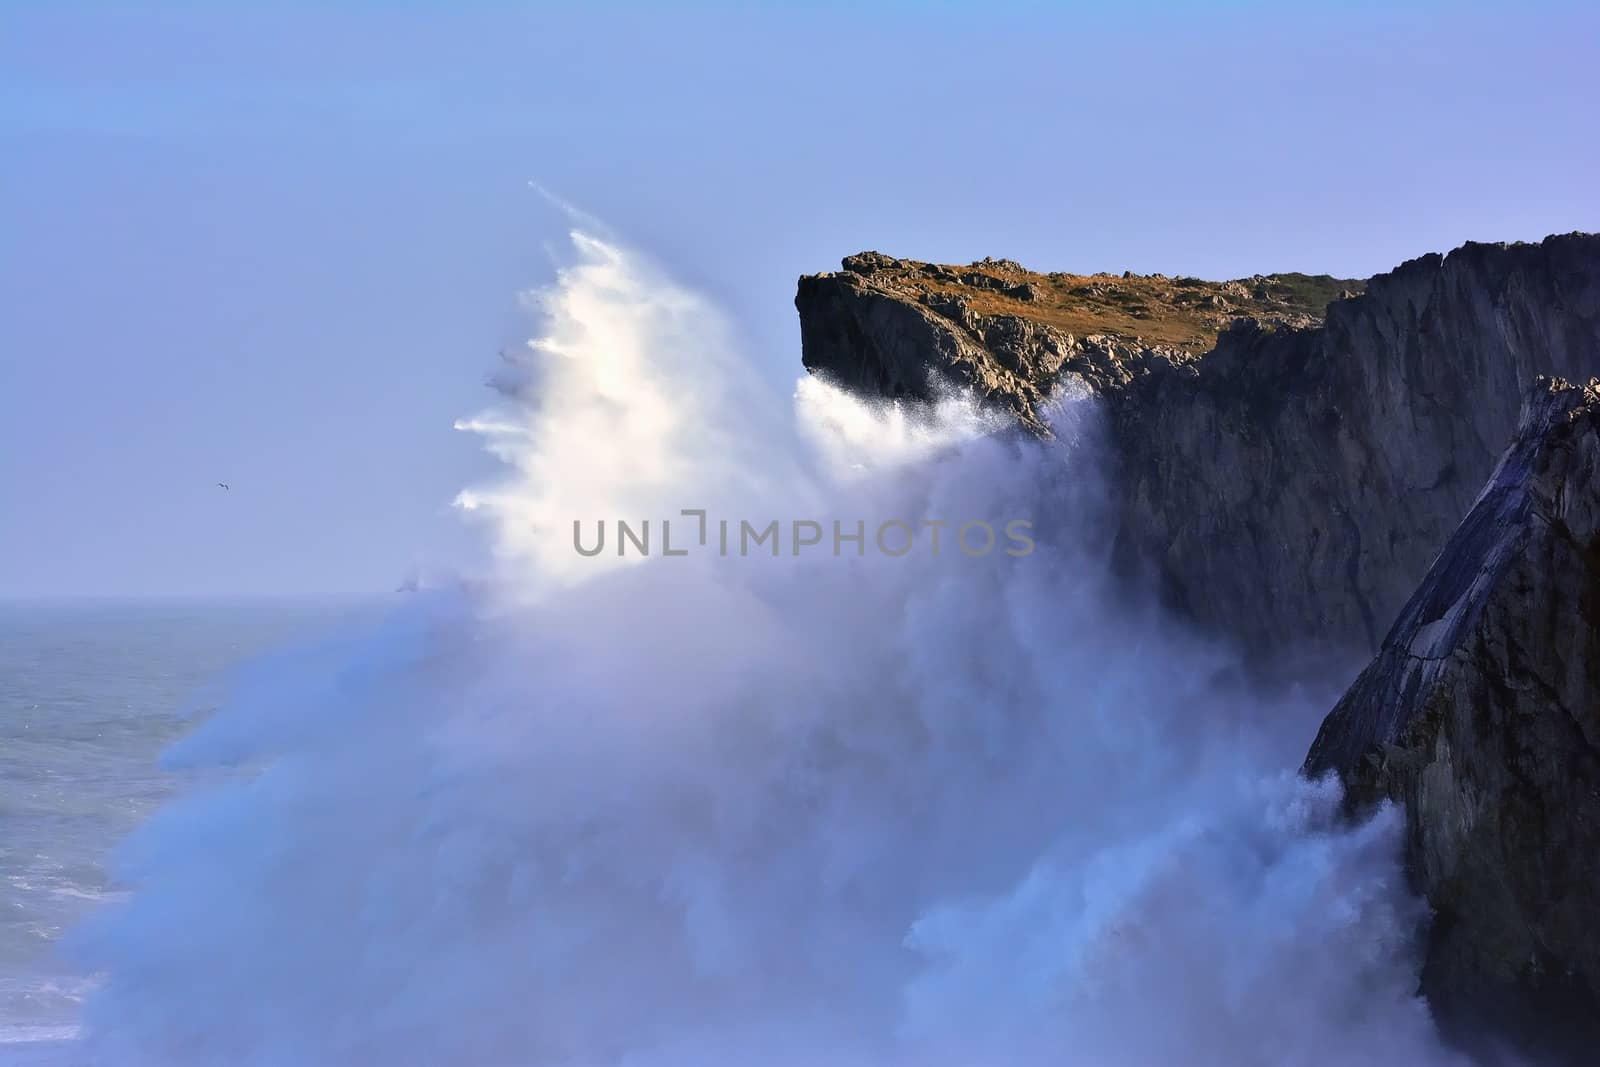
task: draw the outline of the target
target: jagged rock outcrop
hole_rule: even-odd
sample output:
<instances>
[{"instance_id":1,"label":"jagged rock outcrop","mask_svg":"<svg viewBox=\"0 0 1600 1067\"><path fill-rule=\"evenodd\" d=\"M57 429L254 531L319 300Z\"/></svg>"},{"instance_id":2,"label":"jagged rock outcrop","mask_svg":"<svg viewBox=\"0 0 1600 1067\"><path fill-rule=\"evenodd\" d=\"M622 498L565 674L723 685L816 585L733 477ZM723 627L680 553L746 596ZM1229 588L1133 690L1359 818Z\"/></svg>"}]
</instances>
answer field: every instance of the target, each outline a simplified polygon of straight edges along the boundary
<instances>
[{"instance_id":1,"label":"jagged rock outcrop","mask_svg":"<svg viewBox=\"0 0 1600 1067\"><path fill-rule=\"evenodd\" d=\"M1599 1033L1561 1034L1576 1022L1600 1018L1600 381L1583 388L1544 379L1528 397L1516 438L1477 501L1405 606L1376 657L1326 719L1305 764L1307 774L1339 773L1357 810L1387 797L1405 805L1411 874L1436 911L1424 984L1437 1011L1458 1026L1479 1017L1503 1019L1516 1010L1525 1038L1593 1040Z\"/></svg>"},{"instance_id":2,"label":"jagged rock outcrop","mask_svg":"<svg viewBox=\"0 0 1600 1067\"><path fill-rule=\"evenodd\" d=\"M958 269L899 260L873 252L847 258L842 272L802 277L797 298L805 366L859 390L886 396L927 397L941 376L970 387L1037 433L1047 432L1039 408L1063 375L1076 375L1110 401L1124 558L1154 564L1169 602L1212 632L1231 635L1249 650L1266 655L1309 644L1371 652L1490 472L1516 420L1518 396L1539 373L1583 380L1600 373L1600 237L1573 233L1534 244L1468 244L1445 256L1425 255L1365 284L1297 275L1260 276L1221 284L1160 277L1041 275L995 259Z\"/></svg>"}]
</instances>

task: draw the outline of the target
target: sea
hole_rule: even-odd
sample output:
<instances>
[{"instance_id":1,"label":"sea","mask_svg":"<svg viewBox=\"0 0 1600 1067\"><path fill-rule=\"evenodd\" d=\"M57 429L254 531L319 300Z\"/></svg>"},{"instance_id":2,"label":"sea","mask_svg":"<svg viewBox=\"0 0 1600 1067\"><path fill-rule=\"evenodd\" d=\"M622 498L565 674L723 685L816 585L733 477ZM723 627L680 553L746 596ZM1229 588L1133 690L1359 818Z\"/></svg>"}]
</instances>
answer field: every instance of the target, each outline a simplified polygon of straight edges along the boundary
<instances>
[{"instance_id":1,"label":"sea","mask_svg":"<svg viewBox=\"0 0 1600 1067\"><path fill-rule=\"evenodd\" d=\"M117 844L194 775L161 769L161 751L214 710L227 690L230 670L268 652L367 622L390 610L390 598L369 596L288 598L0 599L0 1064L69 1062L84 997L96 979L72 962L62 940L75 925L125 892L108 876L107 861Z\"/></svg>"}]
</instances>

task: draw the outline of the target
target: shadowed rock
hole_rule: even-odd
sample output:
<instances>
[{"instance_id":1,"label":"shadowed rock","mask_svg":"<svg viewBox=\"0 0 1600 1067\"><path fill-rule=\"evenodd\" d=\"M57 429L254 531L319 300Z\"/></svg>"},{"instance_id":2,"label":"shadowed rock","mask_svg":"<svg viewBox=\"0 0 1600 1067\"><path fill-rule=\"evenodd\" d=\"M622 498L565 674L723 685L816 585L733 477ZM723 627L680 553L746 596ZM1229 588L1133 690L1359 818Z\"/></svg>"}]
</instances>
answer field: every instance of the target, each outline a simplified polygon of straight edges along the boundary
<instances>
[{"instance_id":1,"label":"shadowed rock","mask_svg":"<svg viewBox=\"0 0 1600 1067\"><path fill-rule=\"evenodd\" d=\"M1447 255L1424 256L1362 285L1322 276L1276 275L1219 283L1180 278L1030 273L1003 259L952 268L866 253L845 259L843 272L803 277L797 294L805 366L860 392L888 397L928 398L941 378L969 388L1037 434L1046 432L1040 409L1064 375L1077 376L1110 402L1121 509L1120 559L1154 567L1169 605L1210 632L1231 636L1260 658L1314 645L1335 657L1368 656L1489 473L1516 421L1518 396L1539 373L1584 380L1600 372L1600 237L1573 233L1534 244L1468 244Z\"/></svg>"},{"instance_id":2,"label":"shadowed rock","mask_svg":"<svg viewBox=\"0 0 1600 1067\"><path fill-rule=\"evenodd\" d=\"M1560 1063L1594 1063L1600 1019L1600 391L1563 382L1600 376L1600 237L1572 233L1535 244L1465 245L1446 256L1426 255L1359 286L1295 275L1210 283L1185 278L1035 275L1006 260L947 268L868 253L845 260L845 273L802 277L798 296L805 366L866 394L928 399L943 379L969 387L1036 435L1048 433L1043 407L1062 378L1075 376L1108 402L1122 561L1155 569L1169 603L1208 633L1233 639L1266 670L1309 648L1335 660L1378 653L1326 720L1305 764L1307 774L1339 773L1355 812L1388 798L1405 804L1409 869L1436 912L1423 981L1434 1007L1457 1037L1506 1035Z\"/></svg>"}]
</instances>

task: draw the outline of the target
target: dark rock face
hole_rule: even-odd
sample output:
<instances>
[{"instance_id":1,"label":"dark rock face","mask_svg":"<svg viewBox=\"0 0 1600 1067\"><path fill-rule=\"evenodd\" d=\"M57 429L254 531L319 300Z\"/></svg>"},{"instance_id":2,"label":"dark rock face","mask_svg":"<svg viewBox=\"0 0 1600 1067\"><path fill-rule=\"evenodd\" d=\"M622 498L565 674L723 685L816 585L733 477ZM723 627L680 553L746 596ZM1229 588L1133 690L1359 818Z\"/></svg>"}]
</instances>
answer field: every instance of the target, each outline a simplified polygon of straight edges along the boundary
<instances>
[{"instance_id":1,"label":"dark rock face","mask_svg":"<svg viewBox=\"0 0 1600 1067\"><path fill-rule=\"evenodd\" d=\"M1516 1006L1525 1035L1549 1040L1600 1009L1600 381L1583 388L1543 379L1528 399L1516 438L1483 492L1404 608L1379 653L1326 719L1305 764L1307 774L1339 773L1357 810L1387 797L1405 805L1410 868L1436 913L1424 983L1436 1010L1459 1027L1486 1006L1499 1018Z\"/></svg>"},{"instance_id":2,"label":"dark rock face","mask_svg":"<svg viewBox=\"0 0 1600 1067\"><path fill-rule=\"evenodd\" d=\"M1447 1029L1468 1040L1477 1028L1568 1064L1594 1063L1600 1043L1600 385L1570 386L1600 376L1600 235L1569 234L1534 245L1466 245L1445 256L1425 255L1346 293L1337 279L1277 276L1228 282L1028 274L1005 260L951 269L868 253L845 260L846 272L802 278L798 296L805 366L867 394L928 399L941 377L969 387L1034 433L1049 434L1042 408L1061 379L1075 376L1109 403L1121 556L1155 567L1169 600L1208 633L1232 637L1260 664L1306 649L1378 653L1325 721L1303 770L1341 775L1353 812L1387 799L1405 805L1410 872L1436 912L1423 984ZM1319 320L1304 302L1324 293L1330 302Z\"/></svg>"},{"instance_id":3,"label":"dark rock face","mask_svg":"<svg viewBox=\"0 0 1600 1067\"><path fill-rule=\"evenodd\" d=\"M1126 558L1154 563L1171 604L1211 632L1231 635L1252 652L1272 654L1313 644L1368 654L1467 508L1514 427L1521 390L1539 373L1584 380L1600 371L1600 237L1572 233L1533 245L1466 245L1446 256L1428 255L1369 281L1363 294L1340 298L1340 280L1276 275L1225 283L1029 274L1010 261L985 261L966 269L899 261L875 252L849 257L844 272L801 278L798 296L805 366L856 390L885 396L926 398L940 377L971 388L1036 433L1047 432L1039 410L1063 375L1075 375L1111 401ZM1332 299L1321 322L1306 302L1320 295ZM1223 327L1212 345L1196 341L1212 325Z\"/></svg>"}]
</instances>

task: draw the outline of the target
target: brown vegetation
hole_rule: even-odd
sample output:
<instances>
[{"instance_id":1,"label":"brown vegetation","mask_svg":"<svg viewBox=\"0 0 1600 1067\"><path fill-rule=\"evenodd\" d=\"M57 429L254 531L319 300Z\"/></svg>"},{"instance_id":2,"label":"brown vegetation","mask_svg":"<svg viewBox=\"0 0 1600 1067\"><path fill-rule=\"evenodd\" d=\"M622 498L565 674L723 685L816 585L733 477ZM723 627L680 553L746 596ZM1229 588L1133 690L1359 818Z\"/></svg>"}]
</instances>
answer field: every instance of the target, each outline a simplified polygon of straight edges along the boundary
<instances>
[{"instance_id":1,"label":"brown vegetation","mask_svg":"<svg viewBox=\"0 0 1600 1067\"><path fill-rule=\"evenodd\" d=\"M985 260L963 267L941 266L867 253L846 260L846 268L868 276L884 288L915 290L946 304L953 300L977 316L1014 316L1043 323L1076 335L1106 334L1199 351L1210 348L1218 331L1237 318L1252 318L1266 325L1310 326L1322 320L1328 303L1364 290L1364 281L1294 273L1263 275L1223 282L1161 275L1037 273L1006 260Z\"/></svg>"}]
</instances>

